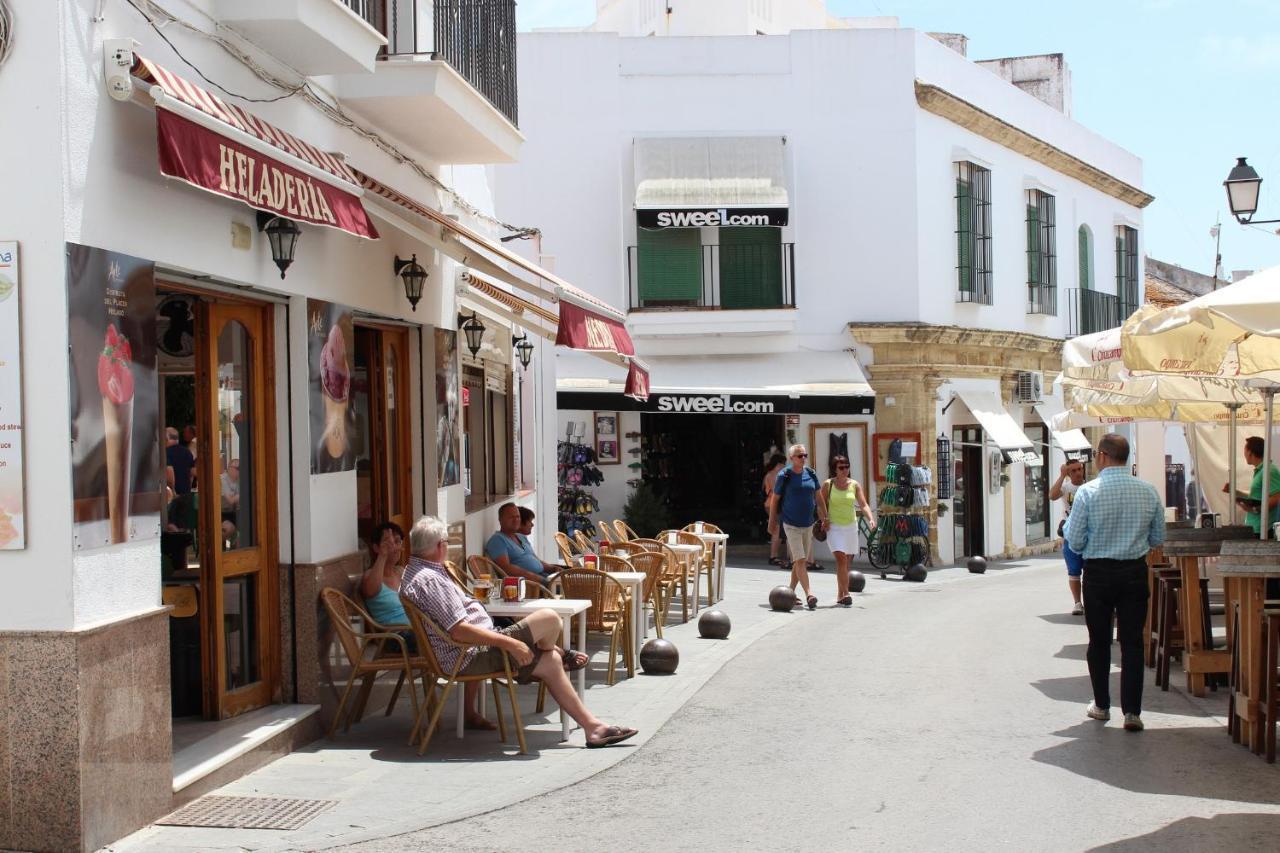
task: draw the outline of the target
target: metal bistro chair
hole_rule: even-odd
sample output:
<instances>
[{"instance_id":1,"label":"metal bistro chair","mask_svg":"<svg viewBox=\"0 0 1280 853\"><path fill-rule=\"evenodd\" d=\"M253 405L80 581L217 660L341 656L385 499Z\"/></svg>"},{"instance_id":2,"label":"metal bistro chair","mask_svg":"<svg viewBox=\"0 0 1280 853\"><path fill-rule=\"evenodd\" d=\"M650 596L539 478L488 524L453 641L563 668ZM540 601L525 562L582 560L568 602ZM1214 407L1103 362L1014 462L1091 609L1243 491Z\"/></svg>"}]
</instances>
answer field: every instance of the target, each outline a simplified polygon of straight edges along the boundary
<instances>
[{"instance_id":1,"label":"metal bistro chair","mask_svg":"<svg viewBox=\"0 0 1280 853\"><path fill-rule=\"evenodd\" d=\"M612 522L621 542L626 542L632 539L642 538L624 521L619 519Z\"/></svg>"},{"instance_id":2,"label":"metal bistro chair","mask_svg":"<svg viewBox=\"0 0 1280 853\"><path fill-rule=\"evenodd\" d=\"M527 754L523 720L520 711L515 685L515 673L517 669L506 652L502 652L503 669L477 674L460 674L460 670L467 651L477 647L455 641L444 630L421 611L412 601L401 595L401 601L407 614L418 645L423 650L427 671L433 676L431 693L433 697L437 679L443 682L441 695L435 703L418 747L419 755L424 754L437 727L451 691L456 684L489 681L492 688L501 742L507 742L506 724L501 707L499 681L506 686L521 754ZM457 660L448 671L443 667L431 643L432 635L457 650ZM409 740L412 745L423 723L423 718L429 708L429 702L418 709Z\"/></svg>"},{"instance_id":3,"label":"metal bistro chair","mask_svg":"<svg viewBox=\"0 0 1280 853\"><path fill-rule=\"evenodd\" d=\"M404 637L373 620L363 608L336 588L322 588L320 595L351 668L350 676L327 734L332 739L340 724L344 724L344 732L349 730L351 722L360 718L374 678L381 672L399 672L399 677L386 711L387 716L392 712L404 683L408 680L416 719L420 711L416 690L413 685L416 672L423 672L424 694L431 696L426 674L427 660L420 654L410 656ZM360 697L353 708L347 708L355 682L359 679L365 680ZM352 624L354 616L360 616L364 625L375 630L356 631ZM384 656L384 646L389 642L392 646L392 653ZM367 655L372 647L373 655Z\"/></svg>"},{"instance_id":4,"label":"metal bistro chair","mask_svg":"<svg viewBox=\"0 0 1280 853\"><path fill-rule=\"evenodd\" d=\"M603 571L583 568L569 568L558 575L558 586L564 598L591 600L591 607L579 618L585 618L587 631L610 634L610 652L607 683L611 685L615 682L618 646L622 644L624 660L629 677L634 676L635 668L632 651L632 643L628 629L630 625L628 601L622 585Z\"/></svg>"},{"instance_id":5,"label":"metal bistro chair","mask_svg":"<svg viewBox=\"0 0 1280 853\"><path fill-rule=\"evenodd\" d=\"M611 525L602 520L597 520L596 525L600 535L599 545L602 546L607 543L611 544L620 541L618 533Z\"/></svg>"},{"instance_id":6,"label":"metal bistro chair","mask_svg":"<svg viewBox=\"0 0 1280 853\"><path fill-rule=\"evenodd\" d=\"M685 565L678 554L663 543L655 539L636 539L628 543L629 546L661 554L664 559L662 573L656 584L654 601L656 630L661 638L669 603L677 590L681 593L682 613L682 620L687 623L689 618L688 605L688 586Z\"/></svg>"},{"instance_id":7,"label":"metal bistro chair","mask_svg":"<svg viewBox=\"0 0 1280 853\"><path fill-rule=\"evenodd\" d=\"M704 573L707 578L708 607L714 602L714 568L712 564L713 557L710 544L705 542L694 533L681 530L668 530L660 532L657 538L659 542L668 543L673 533L677 545L697 545L703 552L699 555L690 555L688 559L689 573L691 583L695 614L698 608L698 583Z\"/></svg>"}]
</instances>

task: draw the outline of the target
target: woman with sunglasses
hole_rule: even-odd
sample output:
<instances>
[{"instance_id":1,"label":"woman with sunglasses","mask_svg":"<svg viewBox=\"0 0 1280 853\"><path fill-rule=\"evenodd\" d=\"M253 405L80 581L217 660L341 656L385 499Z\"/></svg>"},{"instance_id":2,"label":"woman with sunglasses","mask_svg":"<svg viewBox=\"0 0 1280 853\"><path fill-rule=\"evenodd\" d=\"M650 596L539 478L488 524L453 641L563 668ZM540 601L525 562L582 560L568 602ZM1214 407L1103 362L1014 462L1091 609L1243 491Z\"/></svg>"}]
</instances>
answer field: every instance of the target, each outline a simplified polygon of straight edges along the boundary
<instances>
[{"instance_id":1,"label":"woman with sunglasses","mask_svg":"<svg viewBox=\"0 0 1280 853\"><path fill-rule=\"evenodd\" d=\"M852 606L852 599L849 593L849 575L851 559L859 551L859 534L856 514L861 510L871 531L876 530L876 521L860 484L850 477L850 463L847 457L838 454L832 459L834 476L823 484L823 491L829 515L830 524L827 534L827 542L836 560L837 588L837 604L847 607Z\"/></svg>"}]
</instances>

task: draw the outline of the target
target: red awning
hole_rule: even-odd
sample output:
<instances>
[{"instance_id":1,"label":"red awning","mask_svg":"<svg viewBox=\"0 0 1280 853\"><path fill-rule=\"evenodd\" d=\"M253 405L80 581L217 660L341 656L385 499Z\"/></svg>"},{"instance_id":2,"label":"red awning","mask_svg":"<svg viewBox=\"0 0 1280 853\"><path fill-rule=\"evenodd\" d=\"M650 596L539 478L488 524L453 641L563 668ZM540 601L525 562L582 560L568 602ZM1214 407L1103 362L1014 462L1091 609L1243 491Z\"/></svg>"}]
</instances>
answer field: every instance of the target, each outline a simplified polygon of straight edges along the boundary
<instances>
[{"instance_id":1,"label":"red awning","mask_svg":"<svg viewBox=\"0 0 1280 853\"><path fill-rule=\"evenodd\" d=\"M629 363L624 395L640 401L645 401L649 398L650 380L648 370L640 365L638 361L632 359Z\"/></svg>"},{"instance_id":2,"label":"red awning","mask_svg":"<svg viewBox=\"0 0 1280 853\"><path fill-rule=\"evenodd\" d=\"M620 322L565 298L562 293L559 305L559 320L556 344L579 350L609 352L629 356L635 354L634 345L624 325Z\"/></svg>"},{"instance_id":3,"label":"red awning","mask_svg":"<svg viewBox=\"0 0 1280 853\"><path fill-rule=\"evenodd\" d=\"M298 221L338 229L363 238L378 239L378 233L359 199L363 192L352 170L336 156L326 153L136 54L133 75L152 85L151 94L157 105L157 125L160 172L213 193L242 201L252 208Z\"/></svg>"}]
</instances>

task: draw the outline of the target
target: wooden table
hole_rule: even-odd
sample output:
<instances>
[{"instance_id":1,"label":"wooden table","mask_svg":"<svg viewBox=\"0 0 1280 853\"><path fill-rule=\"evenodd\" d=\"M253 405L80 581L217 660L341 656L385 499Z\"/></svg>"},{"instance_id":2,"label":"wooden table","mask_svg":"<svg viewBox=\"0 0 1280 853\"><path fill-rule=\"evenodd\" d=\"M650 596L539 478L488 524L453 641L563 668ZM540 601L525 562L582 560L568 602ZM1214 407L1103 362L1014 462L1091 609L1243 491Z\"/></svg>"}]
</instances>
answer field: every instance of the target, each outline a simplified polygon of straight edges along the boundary
<instances>
[{"instance_id":1,"label":"wooden table","mask_svg":"<svg viewBox=\"0 0 1280 853\"><path fill-rule=\"evenodd\" d=\"M1264 744L1264 723L1274 725L1276 721L1264 721L1261 706L1264 696L1266 678L1276 676L1264 672L1263 627L1263 606L1267 579L1280 579L1280 543L1255 539L1223 543L1219 568L1224 578L1231 578L1238 585L1239 632L1235 639L1238 646L1239 672L1238 684L1234 685L1234 711L1230 726L1235 742L1242 742L1256 754L1261 754Z\"/></svg>"},{"instance_id":2,"label":"wooden table","mask_svg":"<svg viewBox=\"0 0 1280 853\"><path fill-rule=\"evenodd\" d=\"M713 547L715 580L714 586L715 590L714 601L718 601L724 599L724 577L727 559L727 542L730 536L724 533L700 532L693 532L705 543L711 543Z\"/></svg>"},{"instance_id":3,"label":"wooden table","mask_svg":"<svg viewBox=\"0 0 1280 853\"><path fill-rule=\"evenodd\" d=\"M1258 536L1250 528L1243 526L1225 526L1214 528L1179 528L1167 529L1163 552L1179 569L1181 574L1181 586L1179 602L1185 647L1183 657L1184 668L1187 678L1187 689L1198 698L1206 695L1206 674L1225 674L1230 671L1231 649L1231 637L1228 635L1228 648L1217 650L1211 648L1211 638L1206 636L1201 614L1204 606L1200 583L1200 559L1207 557L1217 557L1225 543L1242 541ZM1153 605L1149 601L1148 612Z\"/></svg>"},{"instance_id":4,"label":"wooden table","mask_svg":"<svg viewBox=\"0 0 1280 853\"><path fill-rule=\"evenodd\" d=\"M538 610L545 609L553 610L562 620L562 645L567 649L571 648L570 641L571 620L573 616L585 613L591 606L591 601L584 599L554 599L540 598L514 602L492 601L483 603L487 612L492 616L500 616L519 620ZM586 621L585 614L579 621L577 649L586 653ZM576 672L577 691L581 697L585 692L586 666ZM571 726L569 718L561 707L562 740L568 740ZM461 737L461 725L458 736Z\"/></svg>"}]
</instances>

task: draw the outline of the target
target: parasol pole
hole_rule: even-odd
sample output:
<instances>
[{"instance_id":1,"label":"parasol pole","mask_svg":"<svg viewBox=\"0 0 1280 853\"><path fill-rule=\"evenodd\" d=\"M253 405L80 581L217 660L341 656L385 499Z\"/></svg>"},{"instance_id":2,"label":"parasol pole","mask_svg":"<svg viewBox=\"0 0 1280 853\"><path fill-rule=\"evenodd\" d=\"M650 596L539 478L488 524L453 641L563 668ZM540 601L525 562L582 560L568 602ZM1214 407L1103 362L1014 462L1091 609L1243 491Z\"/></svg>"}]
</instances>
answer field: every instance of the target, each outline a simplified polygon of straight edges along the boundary
<instances>
[{"instance_id":1,"label":"parasol pole","mask_svg":"<svg viewBox=\"0 0 1280 853\"><path fill-rule=\"evenodd\" d=\"M1228 406L1229 412L1229 492L1231 497L1230 502L1229 524L1233 526L1237 524L1236 486L1237 452L1237 412L1240 404L1231 402Z\"/></svg>"},{"instance_id":2,"label":"parasol pole","mask_svg":"<svg viewBox=\"0 0 1280 853\"><path fill-rule=\"evenodd\" d=\"M1262 487L1260 513L1260 539L1264 541L1268 538L1271 513L1269 502L1270 490L1269 492L1271 463L1274 388L1268 388L1264 391L1265 397L1265 420L1263 466Z\"/></svg>"}]
</instances>

